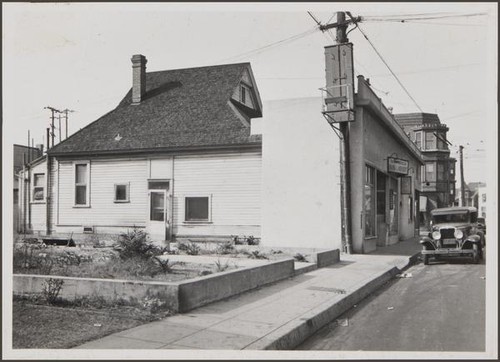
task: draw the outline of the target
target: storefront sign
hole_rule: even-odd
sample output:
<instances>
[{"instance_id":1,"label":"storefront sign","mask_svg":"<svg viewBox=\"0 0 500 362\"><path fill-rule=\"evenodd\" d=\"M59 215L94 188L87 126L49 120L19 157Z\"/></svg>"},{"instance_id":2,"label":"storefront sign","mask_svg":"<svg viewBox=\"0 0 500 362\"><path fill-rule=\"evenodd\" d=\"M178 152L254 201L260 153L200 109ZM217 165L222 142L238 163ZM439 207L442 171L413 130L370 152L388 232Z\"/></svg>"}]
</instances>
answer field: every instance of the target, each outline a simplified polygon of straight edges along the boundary
<instances>
[{"instance_id":1,"label":"storefront sign","mask_svg":"<svg viewBox=\"0 0 500 362\"><path fill-rule=\"evenodd\" d=\"M408 172L409 166L409 162L406 160L397 158L389 157L388 160L388 167L387 165L388 172L392 172L394 173L406 175Z\"/></svg>"},{"instance_id":2,"label":"storefront sign","mask_svg":"<svg viewBox=\"0 0 500 362\"><path fill-rule=\"evenodd\" d=\"M405 176L401 178L401 194L411 194L411 190L412 182L411 176Z\"/></svg>"}]
</instances>

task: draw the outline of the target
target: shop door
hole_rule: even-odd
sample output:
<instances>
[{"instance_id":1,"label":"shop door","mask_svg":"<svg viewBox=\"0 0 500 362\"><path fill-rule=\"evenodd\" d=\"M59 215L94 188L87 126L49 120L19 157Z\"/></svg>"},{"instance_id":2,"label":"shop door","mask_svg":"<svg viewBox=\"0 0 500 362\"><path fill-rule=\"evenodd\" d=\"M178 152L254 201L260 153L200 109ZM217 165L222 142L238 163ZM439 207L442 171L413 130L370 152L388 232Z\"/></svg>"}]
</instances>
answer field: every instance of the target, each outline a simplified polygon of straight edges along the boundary
<instances>
[{"instance_id":1,"label":"shop door","mask_svg":"<svg viewBox=\"0 0 500 362\"><path fill-rule=\"evenodd\" d=\"M390 178L389 181L389 236L398 235L399 229L399 204L398 191L397 193L398 187L398 183L397 179Z\"/></svg>"},{"instance_id":2,"label":"shop door","mask_svg":"<svg viewBox=\"0 0 500 362\"><path fill-rule=\"evenodd\" d=\"M385 246L387 242L387 233L388 229L387 224L387 218L386 216L387 212L386 208L387 202L387 194L386 190L387 184L387 179L386 175L377 170L376 186L377 194L377 208L376 206L377 212L376 220L377 224L377 246Z\"/></svg>"}]
</instances>

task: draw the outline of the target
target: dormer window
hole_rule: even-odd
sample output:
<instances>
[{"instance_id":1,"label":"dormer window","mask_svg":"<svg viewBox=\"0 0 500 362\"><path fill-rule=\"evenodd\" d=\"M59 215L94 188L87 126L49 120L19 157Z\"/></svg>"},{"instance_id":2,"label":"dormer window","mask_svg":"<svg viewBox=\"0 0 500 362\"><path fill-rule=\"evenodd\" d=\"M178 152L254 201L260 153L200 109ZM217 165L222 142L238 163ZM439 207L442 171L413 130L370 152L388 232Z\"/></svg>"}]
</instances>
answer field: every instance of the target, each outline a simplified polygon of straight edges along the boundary
<instances>
[{"instance_id":1,"label":"dormer window","mask_svg":"<svg viewBox=\"0 0 500 362\"><path fill-rule=\"evenodd\" d=\"M251 88L247 85L242 83L240 85L240 94L239 101L244 105L251 108L254 108L254 104L252 100L251 92Z\"/></svg>"}]
</instances>

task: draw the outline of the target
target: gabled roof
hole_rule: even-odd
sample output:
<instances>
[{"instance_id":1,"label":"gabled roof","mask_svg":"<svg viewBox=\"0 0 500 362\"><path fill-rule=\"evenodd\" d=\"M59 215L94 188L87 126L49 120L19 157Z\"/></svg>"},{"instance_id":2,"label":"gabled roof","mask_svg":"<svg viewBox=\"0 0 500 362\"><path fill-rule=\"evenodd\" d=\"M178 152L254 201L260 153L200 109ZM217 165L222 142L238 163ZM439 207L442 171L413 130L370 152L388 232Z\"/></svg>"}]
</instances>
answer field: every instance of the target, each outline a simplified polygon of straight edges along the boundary
<instances>
[{"instance_id":1,"label":"gabled roof","mask_svg":"<svg viewBox=\"0 0 500 362\"><path fill-rule=\"evenodd\" d=\"M140 104L131 104L132 92L131 88L116 108L54 147L47 152L52 155L93 154L189 149L261 145L261 136L250 135L250 127L238 117L234 108L229 106L231 96L238 85L243 74L247 69L251 74L250 63L232 64L152 72L146 73L146 92Z\"/></svg>"}]
</instances>

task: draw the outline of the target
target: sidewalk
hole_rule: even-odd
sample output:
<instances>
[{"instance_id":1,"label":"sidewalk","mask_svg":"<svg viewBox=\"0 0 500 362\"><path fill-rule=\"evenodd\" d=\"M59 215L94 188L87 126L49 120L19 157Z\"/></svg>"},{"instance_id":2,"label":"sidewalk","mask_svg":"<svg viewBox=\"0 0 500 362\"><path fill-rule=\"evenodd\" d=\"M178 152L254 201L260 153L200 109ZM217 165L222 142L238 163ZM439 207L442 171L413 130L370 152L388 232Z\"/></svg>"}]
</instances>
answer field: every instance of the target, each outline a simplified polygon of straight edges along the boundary
<instances>
[{"instance_id":1,"label":"sidewalk","mask_svg":"<svg viewBox=\"0 0 500 362\"><path fill-rule=\"evenodd\" d=\"M316 270L218 302L196 309L188 313L176 315L165 319L120 332L82 345L76 348L87 349L178 349L191 350L204 349L235 350L292 349L320 328L337 317L374 291L410 264L410 259L415 260L421 248L417 237L394 245L382 248L371 254L353 255L341 254L341 261L334 265Z\"/></svg>"}]
</instances>

